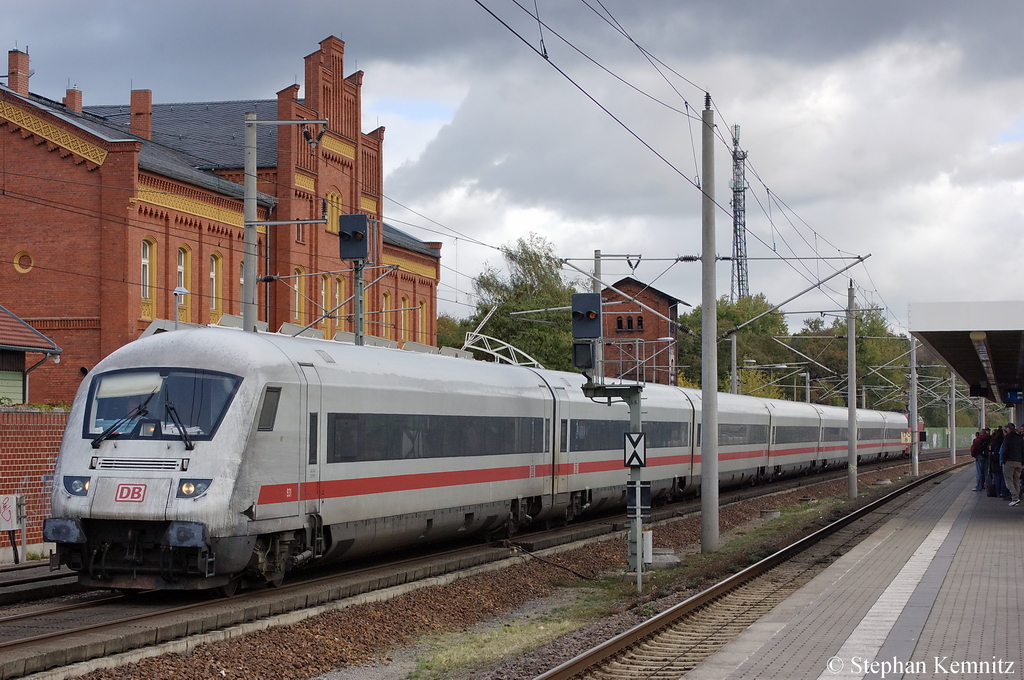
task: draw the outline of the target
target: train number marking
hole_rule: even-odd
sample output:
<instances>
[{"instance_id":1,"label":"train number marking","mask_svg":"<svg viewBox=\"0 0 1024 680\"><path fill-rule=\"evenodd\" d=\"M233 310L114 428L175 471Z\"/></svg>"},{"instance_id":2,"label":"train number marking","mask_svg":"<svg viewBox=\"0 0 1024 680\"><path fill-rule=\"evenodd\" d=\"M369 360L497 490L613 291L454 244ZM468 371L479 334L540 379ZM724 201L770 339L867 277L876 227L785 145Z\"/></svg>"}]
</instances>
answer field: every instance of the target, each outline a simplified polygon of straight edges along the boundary
<instances>
[{"instance_id":1,"label":"train number marking","mask_svg":"<svg viewBox=\"0 0 1024 680\"><path fill-rule=\"evenodd\" d=\"M115 502L125 502L140 503L144 501L146 486L145 484L119 484L116 489L115 494Z\"/></svg>"}]
</instances>

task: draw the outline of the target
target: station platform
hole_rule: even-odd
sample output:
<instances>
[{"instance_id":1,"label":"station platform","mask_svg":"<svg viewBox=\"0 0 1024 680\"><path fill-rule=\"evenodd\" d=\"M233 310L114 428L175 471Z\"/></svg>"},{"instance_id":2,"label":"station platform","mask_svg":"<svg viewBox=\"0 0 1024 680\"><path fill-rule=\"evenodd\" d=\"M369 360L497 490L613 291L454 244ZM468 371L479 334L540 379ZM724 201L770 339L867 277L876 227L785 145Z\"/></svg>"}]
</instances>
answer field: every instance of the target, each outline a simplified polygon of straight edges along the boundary
<instances>
[{"instance_id":1,"label":"station platform","mask_svg":"<svg viewBox=\"0 0 1024 680\"><path fill-rule=\"evenodd\" d=\"M973 491L975 472L973 464L956 472L895 515L880 528L722 649L684 676L686 680L843 678L927 679L936 678L1021 678L1024 653L1024 504L1009 508L1006 500Z\"/></svg>"}]
</instances>

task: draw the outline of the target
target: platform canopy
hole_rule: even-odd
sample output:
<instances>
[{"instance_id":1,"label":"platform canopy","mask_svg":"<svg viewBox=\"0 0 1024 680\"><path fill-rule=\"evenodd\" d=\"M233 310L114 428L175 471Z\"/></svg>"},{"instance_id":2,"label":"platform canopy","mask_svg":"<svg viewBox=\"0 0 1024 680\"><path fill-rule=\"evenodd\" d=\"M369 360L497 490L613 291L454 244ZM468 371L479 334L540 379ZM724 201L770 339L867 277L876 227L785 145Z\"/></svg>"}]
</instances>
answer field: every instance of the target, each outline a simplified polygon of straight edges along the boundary
<instances>
[{"instance_id":1,"label":"platform canopy","mask_svg":"<svg viewBox=\"0 0 1024 680\"><path fill-rule=\"evenodd\" d=\"M931 350L964 382L970 386L972 396L983 396L998 403L1021 404L1024 384L1024 302L947 302L943 303L911 303L909 310L909 329L911 334Z\"/></svg>"}]
</instances>

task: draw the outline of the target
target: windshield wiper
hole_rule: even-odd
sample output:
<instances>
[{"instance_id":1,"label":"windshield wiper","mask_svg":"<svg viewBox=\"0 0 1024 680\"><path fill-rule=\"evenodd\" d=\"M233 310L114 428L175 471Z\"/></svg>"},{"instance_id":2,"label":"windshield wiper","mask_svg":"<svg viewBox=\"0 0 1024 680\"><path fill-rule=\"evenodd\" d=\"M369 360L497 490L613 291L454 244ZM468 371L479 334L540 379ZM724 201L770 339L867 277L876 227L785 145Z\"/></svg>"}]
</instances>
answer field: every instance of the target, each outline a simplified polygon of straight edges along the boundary
<instances>
[{"instance_id":1,"label":"windshield wiper","mask_svg":"<svg viewBox=\"0 0 1024 680\"><path fill-rule=\"evenodd\" d=\"M194 444L185 429L172 402L166 400L165 405L165 410L170 416L174 424L178 431L180 437L185 444L187 452L188 451L194 450Z\"/></svg>"},{"instance_id":2,"label":"windshield wiper","mask_svg":"<svg viewBox=\"0 0 1024 680\"><path fill-rule=\"evenodd\" d=\"M121 433L117 431L120 426L137 418L143 417L148 414L147 405L159 389L159 388L151 393L143 402L132 410L127 415L110 426L99 435L92 440L92 448L98 449L103 441L114 436L119 436Z\"/></svg>"}]
</instances>

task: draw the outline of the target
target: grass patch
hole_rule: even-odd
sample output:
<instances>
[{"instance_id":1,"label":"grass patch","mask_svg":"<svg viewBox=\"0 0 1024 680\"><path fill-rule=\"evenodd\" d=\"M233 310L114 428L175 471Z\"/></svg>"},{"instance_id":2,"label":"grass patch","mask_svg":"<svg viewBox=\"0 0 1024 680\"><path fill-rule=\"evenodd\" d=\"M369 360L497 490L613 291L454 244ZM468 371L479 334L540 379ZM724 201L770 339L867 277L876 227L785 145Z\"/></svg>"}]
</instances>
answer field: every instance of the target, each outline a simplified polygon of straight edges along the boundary
<instances>
[{"instance_id":1,"label":"grass patch","mask_svg":"<svg viewBox=\"0 0 1024 680\"><path fill-rule=\"evenodd\" d=\"M498 627L475 632L447 633L429 636L419 642L426 648L416 657L417 669L407 676L411 680L439 680L494 666L503 660L513 658L549 643L612 612L622 602L616 588L604 583L596 585L592 584L581 585L573 584L575 598L571 603L556 608L544 615L507 622Z\"/></svg>"},{"instance_id":2,"label":"grass patch","mask_svg":"<svg viewBox=\"0 0 1024 680\"><path fill-rule=\"evenodd\" d=\"M480 631L437 634L420 640L423 650L416 659L418 668L407 677L411 680L439 680L466 675L499 665L504 660L517 657L598 620L633 608L650 617L657 612L652 600L673 593L701 589L766 557L841 515L848 504L844 497L833 497L780 506L780 517L767 521L755 531L740 529L733 532L733 539L712 554L694 553L684 556L678 567L648 571L643 595L637 595L635 580L616 574L597 581L583 582L558 579L553 583L556 587L574 592L570 602L543 614L507 622L498 627Z\"/></svg>"}]
</instances>

